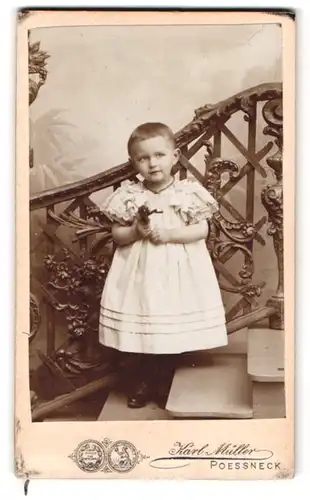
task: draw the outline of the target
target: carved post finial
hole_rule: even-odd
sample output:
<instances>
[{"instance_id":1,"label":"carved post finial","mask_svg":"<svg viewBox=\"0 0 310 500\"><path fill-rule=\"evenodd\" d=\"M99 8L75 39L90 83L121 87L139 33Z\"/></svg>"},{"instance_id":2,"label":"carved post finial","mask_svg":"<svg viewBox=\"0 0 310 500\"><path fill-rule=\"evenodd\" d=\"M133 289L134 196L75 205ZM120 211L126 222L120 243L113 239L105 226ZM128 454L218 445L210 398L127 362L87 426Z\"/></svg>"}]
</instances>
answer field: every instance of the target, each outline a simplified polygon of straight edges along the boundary
<instances>
[{"instance_id":1,"label":"carved post finial","mask_svg":"<svg viewBox=\"0 0 310 500\"><path fill-rule=\"evenodd\" d=\"M276 145L278 149L272 156L267 159L267 164L275 172L276 182L263 188L261 195L262 202L268 213L269 227L267 231L269 235L273 236L273 241L278 263L278 285L275 294L269 299L268 304L277 308L278 312L270 318L270 327L274 329L284 329L284 275L283 252L283 195L282 172L283 125L282 100L278 98L268 101L265 105L262 112L267 125L264 130L264 134L274 136Z\"/></svg>"}]
</instances>

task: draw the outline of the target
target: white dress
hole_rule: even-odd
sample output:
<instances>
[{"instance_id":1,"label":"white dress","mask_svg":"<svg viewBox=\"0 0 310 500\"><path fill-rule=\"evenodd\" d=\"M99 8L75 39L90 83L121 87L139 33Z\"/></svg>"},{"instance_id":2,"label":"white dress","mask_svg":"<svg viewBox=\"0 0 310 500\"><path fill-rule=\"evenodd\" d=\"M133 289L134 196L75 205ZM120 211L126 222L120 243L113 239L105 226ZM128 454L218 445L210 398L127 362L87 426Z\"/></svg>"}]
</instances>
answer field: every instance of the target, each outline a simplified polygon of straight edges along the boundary
<instances>
[{"instance_id":1,"label":"white dress","mask_svg":"<svg viewBox=\"0 0 310 500\"><path fill-rule=\"evenodd\" d=\"M129 245L117 248L106 281L101 300L99 332L99 340L101 344L122 351L136 353L169 354L208 349L226 345L228 341L225 323L225 314L218 282L209 253L204 240L186 244L162 244L156 245L147 240L141 240ZM146 203L151 210L156 209L163 212L150 215L151 226L170 228L183 226L211 218L218 209L217 203L207 190L195 181L185 180L181 181L175 180L174 184L157 194L147 190L142 183L126 182L106 199L101 209L111 221L123 224L130 224L137 214L138 207Z\"/></svg>"}]
</instances>

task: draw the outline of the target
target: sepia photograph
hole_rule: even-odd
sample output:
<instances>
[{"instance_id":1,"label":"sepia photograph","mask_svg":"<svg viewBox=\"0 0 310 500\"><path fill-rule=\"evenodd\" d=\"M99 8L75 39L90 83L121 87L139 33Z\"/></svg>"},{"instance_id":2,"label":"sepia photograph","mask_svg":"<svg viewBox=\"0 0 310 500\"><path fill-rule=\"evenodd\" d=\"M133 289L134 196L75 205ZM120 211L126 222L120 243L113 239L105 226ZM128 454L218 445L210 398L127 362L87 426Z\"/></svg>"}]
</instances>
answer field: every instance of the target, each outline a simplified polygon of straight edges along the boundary
<instances>
[{"instance_id":1,"label":"sepia photograph","mask_svg":"<svg viewBox=\"0 0 310 500\"><path fill-rule=\"evenodd\" d=\"M28 164L23 157L23 170L28 169L28 202L29 224L23 227L29 237L28 273L29 328L27 338L27 398L31 424L60 426L75 422L82 426L94 422L104 425L110 422L149 424L156 422L200 424L225 423L258 435L246 423L272 421L276 425L287 419L286 377L288 368L284 345L288 342L287 303L285 247L284 184L294 182L283 174L284 138L288 122L283 119L284 28L278 16L244 22L231 22L220 15L211 22L162 22L102 22L66 23L60 11L56 22L34 23L31 11L20 12L20 23L29 23L23 37L28 57L28 97L27 140ZM79 445L70 457L83 471L128 472L142 459L126 434L112 446L109 436L88 443L86 428ZM195 442L184 441L181 437L171 442L170 454L188 454ZM227 443L216 452L222 457L240 444ZM258 453L258 446L249 451L243 453Z\"/></svg>"},{"instance_id":2,"label":"sepia photograph","mask_svg":"<svg viewBox=\"0 0 310 500\"><path fill-rule=\"evenodd\" d=\"M282 40L281 25L68 27L36 29L29 31L30 200L31 282L30 386L33 420L119 420L187 418L285 418L284 369L282 183Z\"/></svg>"}]
</instances>

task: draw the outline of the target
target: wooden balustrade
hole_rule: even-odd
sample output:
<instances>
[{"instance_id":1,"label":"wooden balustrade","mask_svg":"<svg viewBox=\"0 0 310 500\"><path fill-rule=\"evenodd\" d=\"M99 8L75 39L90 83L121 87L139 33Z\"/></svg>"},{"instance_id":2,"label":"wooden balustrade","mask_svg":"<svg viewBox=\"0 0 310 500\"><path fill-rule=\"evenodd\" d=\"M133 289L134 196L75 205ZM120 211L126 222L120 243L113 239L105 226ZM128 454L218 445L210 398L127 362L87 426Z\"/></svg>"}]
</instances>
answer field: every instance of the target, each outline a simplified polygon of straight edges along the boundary
<instances>
[{"instance_id":1,"label":"wooden balustrade","mask_svg":"<svg viewBox=\"0 0 310 500\"><path fill-rule=\"evenodd\" d=\"M206 187L219 202L221 209L211 222L208 243L223 294L232 295L238 299L227 312L228 332L269 316L271 328L283 328L283 219L282 196L282 89L280 84L271 83L258 86L239 93L217 104L204 106L196 110L193 120L175 135L182 154L174 173L181 179L193 176ZM97 344L97 326L100 296L113 254L109 222L91 199L92 194L112 187L116 189L124 180L136 178L129 163L123 163L87 179L30 196L31 217L44 211L46 216L38 215L33 223L39 223L41 234L32 246L31 290L32 343L40 323L39 318L43 319L46 346L41 353L41 358L55 378L66 387L80 388L73 397L83 397L83 384L90 391L92 382L94 391L100 387L101 368L109 354ZM266 307L258 301L263 283L254 282L253 244L265 246L265 237L263 231L268 218L268 233L273 239L278 265L278 286ZM267 214L256 221L254 208L256 181L258 177L266 178L267 173L263 158L275 174L276 180L262 190L261 199ZM230 119L236 112L242 112L248 127L247 145L243 145L230 128ZM244 165L238 165L233 161L222 158L223 136L230 141L244 159ZM243 214L226 197L242 180L245 184ZM257 151L259 109L262 105L262 118L267 122L263 133L276 139ZM243 256L242 268L233 273L228 264L237 253ZM197 168L194 158L202 150L204 154L204 164ZM59 342L58 328L63 330L63 336ZM41 415L40 411L36 410L35 415Z\"/></svg>"}]
</instances>

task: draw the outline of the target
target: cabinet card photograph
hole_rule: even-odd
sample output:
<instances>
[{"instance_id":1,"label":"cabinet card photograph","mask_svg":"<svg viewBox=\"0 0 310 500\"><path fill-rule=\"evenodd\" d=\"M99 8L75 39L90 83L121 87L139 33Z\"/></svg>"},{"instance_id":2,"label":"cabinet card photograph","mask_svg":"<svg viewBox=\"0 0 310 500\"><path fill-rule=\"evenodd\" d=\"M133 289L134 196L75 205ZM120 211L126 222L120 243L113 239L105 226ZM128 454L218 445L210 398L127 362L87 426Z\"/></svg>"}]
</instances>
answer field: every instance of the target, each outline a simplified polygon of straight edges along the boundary
<instances>
[{"instance_id":1,"label":"cabinet card photograph","mask_svg":"<svg viewBox=\"0 0 310 500\"><path fill-rule=\"evenodd\" d=\"M280 479L294 476L294 98L294 14L278 12L110 11L20 10L17 21L16 148L16 239L15 472L20 478L179 479Z\"/></svg>"}]
</instances>

